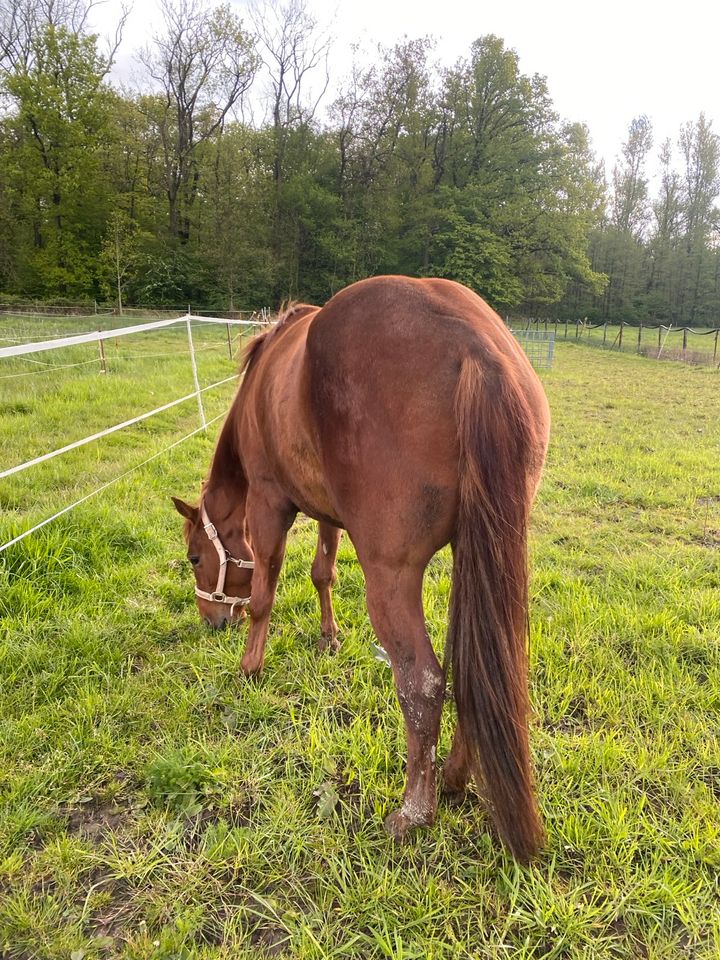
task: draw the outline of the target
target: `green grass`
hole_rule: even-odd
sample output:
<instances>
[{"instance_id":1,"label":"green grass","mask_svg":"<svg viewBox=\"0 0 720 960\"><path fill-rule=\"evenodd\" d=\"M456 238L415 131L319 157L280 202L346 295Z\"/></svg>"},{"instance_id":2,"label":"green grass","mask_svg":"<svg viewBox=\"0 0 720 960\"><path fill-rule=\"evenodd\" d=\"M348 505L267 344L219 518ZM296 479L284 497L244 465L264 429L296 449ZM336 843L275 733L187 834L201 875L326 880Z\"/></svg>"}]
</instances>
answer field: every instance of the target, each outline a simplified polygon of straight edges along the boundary
<instances>
[{"instance_id":1,"label":"green grass","mask_svg":"<svg viewBox=\"0 0 720 960\"><path fill-rule=\"evenodd\" d=\"M403 788L404 734L389 671L373 657L361 572L345 539L340 549L336 609L345 642L335 658L316 653L319 615L309 574L316 528L306 520L294 527L275 608L264 677L252 683L239 676L245 629L211 635L198 622L177 518L167 494L194 498L209 461L217 424L0 556L0 955L13 958L317 958L717 958L720 952L720 516L718 375L713 370L615 355L559 343L554 370L544 376L555 419L548 466L534 516L532 544L532 741L549 843L537 861L522 869L493 840L481 801L471 798L457 810L441 804L436 827L397 847L384 834L381 818L398 804ZM106 377L77 368L0 385L2 461L11 464L186 392L190 378L186 357L149 359L133 373L119 362ZM198 413L191 403L128 433L1 482L0 541L195 427ZM449 557L443 552L428 568L425 592L429 631L442 645L450 580ZM231 370L219 330L200 375L209 383ZM449 708L443 721L440 756L448 751L452 726ZM231 393L223 387L208 413L221 411Z\"/></svg>"}]
</instances>

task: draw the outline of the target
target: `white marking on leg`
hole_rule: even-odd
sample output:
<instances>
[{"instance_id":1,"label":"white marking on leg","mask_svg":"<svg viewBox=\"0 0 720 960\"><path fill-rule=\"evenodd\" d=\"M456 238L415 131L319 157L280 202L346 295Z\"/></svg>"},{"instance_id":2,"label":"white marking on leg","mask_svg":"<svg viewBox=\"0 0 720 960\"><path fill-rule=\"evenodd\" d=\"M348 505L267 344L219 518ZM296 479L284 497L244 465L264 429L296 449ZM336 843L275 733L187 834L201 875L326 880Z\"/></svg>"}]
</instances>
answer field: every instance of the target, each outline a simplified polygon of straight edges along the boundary
<instances>
[{"instance_id":1,"label":"white marking on leg","mask_svg":"<svg viewBox=\"0 0 720 960\"><path fill-rule=\"evenodd\" d=\"M423 671L422 680L422 687L421 691L423 696L429 699L433 698L435 696L437 689L443 682L441 677L437 675L430 669L426 667Z\"/></svg>"}]
</instances>

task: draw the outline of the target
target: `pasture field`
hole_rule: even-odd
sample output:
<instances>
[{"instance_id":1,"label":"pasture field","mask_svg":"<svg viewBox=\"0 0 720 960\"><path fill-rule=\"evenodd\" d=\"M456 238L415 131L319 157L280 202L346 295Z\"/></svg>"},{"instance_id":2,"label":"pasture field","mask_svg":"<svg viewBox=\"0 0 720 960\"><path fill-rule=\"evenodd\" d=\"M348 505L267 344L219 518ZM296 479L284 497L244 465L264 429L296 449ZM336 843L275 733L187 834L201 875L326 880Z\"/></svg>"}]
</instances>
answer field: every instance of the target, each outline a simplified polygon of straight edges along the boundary
<instances>
[{"instance_id":1,"label":"pasture field","mask_svg":"<svg viewBox=\"0 0 720 960\"><path fill-rule=\"evenodd\" d=\"M194 500L209 462L218 422L0 556L0 956L10 959L245 960L252 958L512 958L717 959L720 943L720 375L711 369L602 352L560 341L553 370L543 375L555 418L550 455L533 520L531 633L532 743L548 845L532 866L518 867L494 839L477 793L456 809L441 802L436 826L398 847L384 833L381 818L398 804L403 789L405 738L390 672L374 655L360 569L346 540L341 543L335 605L344 645L336 657L318 654L319 614L310 576L315 524L300 519L291 534L262 679L247 682L238 671L246 627L212 635L198 621L172 493ZM84 367L0 381L0 469L189 392L192 383L186 354L110 363L107 376ZM0 483L0 542L141 460L198 425L194 402ZM443 642L451 564L446 550L428 568L425 593L428 628L439 650ZM221 330L207 329L200 369L203 384L232 372ZM142 352L162 354L185 347L181 331L143 341ZM205 395L210 418L228 406L231 384ZM447 754L452 727L447 706L438 754ZM32 367L14 360L0 375Z\"/></svg>"},{"instance_id":2,"label":"pasture field","mask_svg":"<svg viewBox=\"0 0 720 960\"><path fill-rule=\"evenodd\" d=\"M681 360L691 363L720 363L720 344L716 352L714 328L693 327L693 333L686 334L687 348L683 352L683 336L682 327L660 330L661 360ZM576 322L569 322L567 329L567 342L576 342L619 352L620 324L608 324L606 328L590 324L577 330L579 335L576 339ZM640 332L637 326L625 325L623 330L622 353L637 353L655 359L658 353L658 328L644 325ZM558 341L565 340L565 321L558 321L556 335ZM530 329L544 330L544 322L532 325ZM548 332L556 329L554 321L548 321ZM642 340L638 351L638 334ZM523 329L520 321L517 328Z\"/></svg>"}]
</instances>

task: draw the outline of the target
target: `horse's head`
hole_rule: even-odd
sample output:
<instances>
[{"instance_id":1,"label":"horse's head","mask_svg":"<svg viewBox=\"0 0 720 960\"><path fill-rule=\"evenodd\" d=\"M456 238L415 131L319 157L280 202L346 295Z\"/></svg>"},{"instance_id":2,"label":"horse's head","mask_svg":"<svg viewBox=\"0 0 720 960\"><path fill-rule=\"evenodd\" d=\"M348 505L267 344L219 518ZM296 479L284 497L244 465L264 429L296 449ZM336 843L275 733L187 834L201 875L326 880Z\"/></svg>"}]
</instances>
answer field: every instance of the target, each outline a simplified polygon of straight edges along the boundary
<instances>
[{"instance_id":1,"label":"horse's head","mask_svg":"<svg viewBox=\"0 0 720 960\"><path fill-rule=\"evenodd\" d=\"M187 556L193 568L197 603L202 618L215 629L245 618L245 606L250 600L253 565L253 554L245 534L244 510L217 510L217 516L210 516L208 509L214 514L213 505L207 505L205 496L197 508L176 497L171 497L176 509L185 519L184 534L188 549Z\"/></svg>"}]
</instances>

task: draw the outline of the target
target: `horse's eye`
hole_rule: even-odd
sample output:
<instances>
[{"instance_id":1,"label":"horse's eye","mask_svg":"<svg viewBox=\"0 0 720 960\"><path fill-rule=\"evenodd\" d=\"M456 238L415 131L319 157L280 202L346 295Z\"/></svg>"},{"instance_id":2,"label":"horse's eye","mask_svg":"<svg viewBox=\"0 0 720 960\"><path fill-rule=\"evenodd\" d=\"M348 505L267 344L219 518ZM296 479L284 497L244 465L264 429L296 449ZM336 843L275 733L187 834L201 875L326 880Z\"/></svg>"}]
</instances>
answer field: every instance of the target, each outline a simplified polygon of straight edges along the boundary
<instances>
[{"instance_id":1,"label":"horse's eye","mask_svg":"<svg viewBox=\"0 0 720 960\"><path fill-rule=\"evenodd\" d=\"M199 563L200 559L201 558L197 555L193 555L188 557L190 563L194 566L195 566Z\"/></svg>"}]
</instances>

